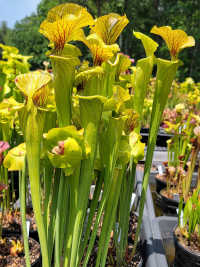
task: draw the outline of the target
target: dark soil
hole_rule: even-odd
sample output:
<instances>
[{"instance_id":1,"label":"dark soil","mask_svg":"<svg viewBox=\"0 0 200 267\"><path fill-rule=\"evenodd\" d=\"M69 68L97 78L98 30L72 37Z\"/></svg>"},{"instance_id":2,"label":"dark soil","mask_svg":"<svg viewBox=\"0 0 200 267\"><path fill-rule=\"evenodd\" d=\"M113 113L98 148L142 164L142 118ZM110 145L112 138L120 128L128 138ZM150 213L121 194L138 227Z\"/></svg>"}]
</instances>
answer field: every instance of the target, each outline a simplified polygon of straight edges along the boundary
<instances>
[{"instance_id":1,"label":"dark soil","mask_svg":"<svg viewBox=\"0 0 200 267\"><path fill-rule=\"evenodd\" d=\"M14 241L20 240L20 238L15 236L13 237L14 236L10 237L7 237L3 239L5 242L0 243L0 267L21 267L26 266L25 261L25 256L23 252L22 253L17 255L18 256L14 256L10 254L10 250L12 246L11 240L16 240ZM38 242L31 238L29 238L30 259L31 263L31 264L38 260L40 256L40 246Z\"/></svg>"},{"instance_id":2,"label":"dark soil","mask_svg":"<svg viewBox=\"0 0 200 267\"><path fill-rule=\"evenodd\" d=\"M161 181L162 182L166 183L167 185L167 178L169 179L169 177L167 177L167 176L166 173L162 174L163 175L158 174L156 175L156 179ZM177 186L177 181L170 181L170 187Z\"/></svg>"},{"instance_id":3,"label":"dark soil","mask_svg":"<svg viewBox=\"0 0 200 267\"><path fill-rule=\"evenodd\" d=\"M167 191L168 190L163 190L159 193L165 197L173 200L174 198L174 196L175 192L171 190Z\"/></svg>"},{"instance_id":4,"label":"dark soil","mask_svg":"<svg viewBox=\"0 0 200 267\"><path fill-rule=\"evenodd\" d=\"M175 190L171 189L167 191L168 190L164 189L160 191L160 194L165 197L168 198L172 199L173 201L174 199L174 195L176 194L180 194L179 195L181 198L181 193L180 192L178 193L177 190Z\"/></svg>"},{"instance_id":5,"label":"dark soil","mask_svg":"<svg viewBox=\"0 0 200 267\"><path fill-rule=\"evenodd\" d=\"M3 231L10 232L21 233L21 217L20 212L19 210L15 210L13 211L9 211L4 215L2 227L3 227ZM32 232L37 230L36 223L35 224L34 214L32 209L27 209L26 219L30 221L30 231L32 231Z\"/></svg>"},{"instance_id":6,"label":"dark soil","mask_svg":"<svg viewBox=\"0 0 200 267\"><path fill-rule=\"evenodd\" d=\"M176 236L182 246L187 249L193 252L198 253L199 253L200 256L200 238L199 238L197 233L195 233L191 235L191 239L189 240L183 233L180 229L181 228L176 228L175 233Z\"/></svg>"},{"instance_id":7,"label":"dark soil","mask_svg":"<svg viewBox=\"0 0 200 267\"><path fill-rule=\"evenodd\" d=\"M180 197L182 196L182 192L181 189L178 193L176 189L172 189L172 187L169 191L165 190L167 189L161 190L160 194L167 198L168 198L173 200L174 198L174 196L175 194L179 194L179 198ZM191 190L188 194L188 198L189 197L192 195L192 191ZM187 199L185 200L184 198L185 202Z\"/></svg>"},{"instance_id":8,"label":"dark soil","mask_svg":"<svg viewBox=\"0 0 200 267\"><path fill-rule=\"evenodd\" d=\"M141 259L141 245L138 245L138 248L136 254L132 260L130 262L129 260L132 249L136 231L137 225L137 218L134 213L131 213L129 225L128 241L128 245L126 253L126 262L124 266L129 267L137 267ZM112 232L111 234L111 238L109 247L108 252L108 254L106 262L106 266L109 267L115 267L117 266L116 257L116 251L114 245L113 239L112 236ZM97 257L98 249L98 239L96 239L94 248L93 250L87 266L90 267L96 266L95 265Z\"/></svg>"}]
</instances>

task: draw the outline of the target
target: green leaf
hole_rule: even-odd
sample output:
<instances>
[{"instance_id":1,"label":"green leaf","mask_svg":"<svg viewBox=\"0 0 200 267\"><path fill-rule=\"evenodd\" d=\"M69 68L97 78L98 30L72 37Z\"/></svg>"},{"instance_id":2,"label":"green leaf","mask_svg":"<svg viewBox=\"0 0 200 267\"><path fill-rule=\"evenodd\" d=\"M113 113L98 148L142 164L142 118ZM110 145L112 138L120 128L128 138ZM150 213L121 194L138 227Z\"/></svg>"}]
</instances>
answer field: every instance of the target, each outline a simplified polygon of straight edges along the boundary
<instances>
[{"instance_id":1,"label":"green leaf","mask_svg":"<svg viewBox=\"0 0 200 267\"><path fill-rule=\"evenodd\" d=\"M116 79L119 80L119 77L120 75L125 73L131 65L131 61L129 57L129 56L119 53L121 54L116 55L118 56L117 68L116 73Z\"/></svg>"},{"instance_id":2,"label":"green leaf","mask_svg":"<svg viewBox=\"0 0 200 267\"><path fill-rule=\"evenodd\" d=\"M157 50L158 44L152 39L148 36L140 32L134 32L132 33L136 36L135 37L141 40L144 47L146 53L146 57L153 56L156 50Z\"/></svg>"},{"instance_id":3,"label":"green leaf","mask_svg":"<svg viewBox=\"0 0 200 267\"><path fill-rule=\"evenodd\" d=\"M124 165L128 163L130 159L131 153L131 148L129 142L128 136L122 136L119 146L118 158L117 162L118 166L120 164Z\"/></svg>"},{"instance_id":4,"label":"green leaf","mask_svg":"<svg viewBox=\"0 0 200 267\"><path fill-rule=\"evenodd\" d=\"M110 13L110 14L102 16L96 19L93 27L91 27L91 32L95 32L99 37L101 37L105 44L111 44L115 43L120 34L124 28L128 23L129 22L126 16L127 15L121 16L115 13Z\"/></svg>"},{"instance_id":5,"label":"green leaf","mask_svg":"<svg viewBox=\"0 0 200 267\"><path fill-rule=\"evenodd\" d=\"M103 89L104 79L105 73L102 67L98 66L96 67L92 67L85 70L81 72L77 73L77 74L75 78L75 86L77 86L78 94L86 96L97 95L103 95Z\"/></svg>"},{"instance_id":6,"label":"green leaf","mask_svg":"<svg viewBox=\"0 0 200 267\"><path fill-rule=\"evenodd\" d=\"M135 132L132 132L129 137L129 142L131 149L131 156L133 157L133 161L136 163L138 163L138 161L143 159L144 157L144 153L145 143L142 143L140 140L141 138L142 137Z\"/></svg>"},{"instance_id":7,"label":"green leaf","mask_svg":"<svg viewBox=\"0 0 200 267\"><path fill-rule=\"evenodd\" d=\"M55 93L55 98L57 113L58 114L59 126L62 127L66 126L71 124L71 119L72 113L71 108L72 110L72 93L75 76L75 67L80 64L80 62L78 56L80 55L80 51L75 46L71 45L65 45L64 51L64 55L63 56L53 55L50 56L51 59L54 76L54 81L53 81Z\"/></svg>"},{"instance_id":8,"label":"green leaf","mask_svg":"<svg viewBox=\"0 0 200 267\"><path fill-rule=\"evenodd\" d=\"M52 80L51 75L46 72L42 71L33 71L35 72L31 72L23 74L17 76L15 80L16 85L23 94L27 99L27 101L26 105L28 110L30 110L33 105L34 105L38 107L43 107L46 105L49 93L50 93L49 84Z\"/></svg>"},{"instance_id":9,"label":"green leaf","mask_svg":"<svg viewBox=\"0 0 200 267\"><path fill-rule=\"evenodd\" d=\"M9 171L19 171L23 170L24 164L24 160L26 152L26 148L25 143L23 143L19 145L8 151L8 152L4 159L3 164L6 169L7 167Z\"/></svg>"},{"instance_id":10,"label":"green leaf","mask_svg":"<svg viewBox=\"0 0 200 267\"><path fill-rule=\"evenodd\" d=\"M142 112L143 113L144 100L146 96L149 83L153 68L153 56L149 56L149 57L142 59L138 60L137 62L136 69L134 75L134 86L135 90L134 101L134 108L139 115L140 121L141 122L143 118ZM138 132L139 132L140 126L139 124L138 128Z\"/></svg>"},{"instance_id":11,"label":"green leaf","mask_svg":"<svg viewBox=\"0 0 200 267\"><path fill-rule=\"evenodd\" d=\"M82 159L87 157L88 153L90 152L90 148L85 145L83 137L83 130L77 131L74 126L69 126L61 128L54 128L49 131L45 136L45 140L46 146L48 151L47 154L53 166L57 168L63 168L67 176L71 175L79 164Z\"/></svg>"}]
</instances>

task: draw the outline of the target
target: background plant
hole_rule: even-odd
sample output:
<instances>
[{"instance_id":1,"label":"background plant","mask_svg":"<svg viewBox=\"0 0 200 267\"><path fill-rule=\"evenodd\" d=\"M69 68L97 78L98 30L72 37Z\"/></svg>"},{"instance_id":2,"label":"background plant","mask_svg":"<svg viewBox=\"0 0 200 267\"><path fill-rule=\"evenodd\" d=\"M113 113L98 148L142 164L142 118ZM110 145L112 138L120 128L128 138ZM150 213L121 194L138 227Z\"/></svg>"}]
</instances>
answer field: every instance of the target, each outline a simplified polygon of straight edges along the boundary
<instances>
[{"instance_id":1,"label":"background plant","mask_svg":"<svg viewBox=\"0 0 200 267\"><path fill-rule=\"evenodd\" d=\"M14 81L17 75L28 72L29 70L30 65L27 61L32 57L28 56L24 56L20 54L19 55L19 50L15 47L8 46L1 44L0 45L2 56L2 60L0 60L0 72L1 70L0 77L0 88L1 86L0 95L0 101L2 101L4 97L5 98L12 96L17 100L20 101L18 93L15 86Z\"/></svg>"},{"instance_id":2,"label":"background plant","mask_svg":"<svg viewBox=\"0 0 200 267\"><path fill-rule=\"evenodd\" d=\"M181 201L179 205L178 222L178 230L179 228L181 234L186 238L186 240L190 241L193 243L196 250L199 251L200 243L200 223L199 219L200 211L199 193L199 189L198 187L195 191L194 189L192 196L190 196L186 202L184 209L182 211L183 205L183 201Z\"/></svg>"},{"instance_id":3,"label":"background plant","mask_svg":"<svg viewBox=\"0 0 200 267\"><path fill-rule=\"evenodd\" d=\"M129 55L137 60L144 55L143 49L135 39L129 40L133 28L137 31L147 34L154 25L159 22L159 25L171 25L172 27L181 29L194 36L197 41L199 38L199 4L198 0L194 0L186 1L182 0L167 2L163 0L154 1L156 0L137 1L125 0L110 1L98 0L94 1L90 0L86 1L82 0L74 0L73 2L87 7L90 13L95 17L113 12L123 15L125 13L129 19L130 23L122 34L119 40L121 49L124 53ZM45 0L42 0L38 7L36 12L30 16L26 17L22 20L17 22L13 29L7 29L4 23L0 29L1 34L4 36L2 40L8 45L16 46L24 55L30 55L34 56L31 60L32 69L42 68L42 62L47 59L44 54L47 49L47 42L38 32L38 28L40 24L45 18L49 9L59 4L69 2L64 0L49 1ZM190 48L187 52L183 52L180 58L185 63L182 71L178 72L178 76L182 82L187 77L191 77L197 82L199 79L199 60L196 56L199 52L199 45L198 43L194 50ZM159 56L166 58L168 57L166 46L162 44L159 40L155 39L159 42L162 48L159 52ZM187 20L189 16L191 20ZM145 16L148 12L148 17Z\"/></svg>"}]
</instances>

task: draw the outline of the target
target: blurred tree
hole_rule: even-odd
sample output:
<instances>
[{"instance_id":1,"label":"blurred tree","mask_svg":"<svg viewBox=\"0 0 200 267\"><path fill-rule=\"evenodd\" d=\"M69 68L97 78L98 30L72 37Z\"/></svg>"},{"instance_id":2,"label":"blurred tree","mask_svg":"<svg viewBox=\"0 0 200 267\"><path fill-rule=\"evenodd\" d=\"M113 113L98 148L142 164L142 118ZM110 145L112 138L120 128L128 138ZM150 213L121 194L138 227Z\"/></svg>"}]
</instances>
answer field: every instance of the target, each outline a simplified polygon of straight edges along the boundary
<instances>
[{"instance_id":1,"label":"blurred tree","mask_svg":"<svg viewBox=\"0 0 200 267\"><path fill-rule=\"evenodd\" d=\"M178 28L182 29L187 32L188 35L192 35L196 40L196 46L186 50L181 53L180 56L184 63L184 65L181 70L179 78L182 80L189 75L197 81L200 80L200 57L196 56L200 53L200 33L199 29L200 23L200 1L198 0L141 0L73 0L69 1L65 0L41 0L40 4L38 5L36 14L33 14L16 23L14 28L9 35L8 44L16 46L23 55L31 55L34 57L31 61L32 69L42 67L42 63L46 58L45 54L48 42L38 31L40 23L44 20L49 9L59 4L67 2L73 2L85 6L91 14L95 17L99 15L104 15L111 12L115 12L121 14L121 15L126 14L130 22L127 26L118 40L122 51L127 54L136 59L140 58L144 56L144 51L140 41L133 37L133 31L140 31L150 36L161 44L157 54L160 57L169 58L169 53L164 43L161 38L150 33L151 28L155 25L159 26L168 25L172 26L173 29ZM80 45L84 55L86 53L86 58L88 57L86 48L81 43ZM1 26L0 28L0 38L1 36Z\"/></svg>"},{"instance_id":2,"label":"blurred tree","mask_svg":"<svg viewBox=\"0 0 200 267\"><path fill-rule=\"evenodd\" d=\"M7 25L7 22L6 21L2 21L0 24L0 43L6 44L8 42L8 38L10 37L8 37L10 30Z\"/></svg>"},{"instance_id":3,"label":"blurred tree","mask_svg":"<svg viewBox=\"0 0 200 267\"><path fill-rule=\"evenodd\" d=\"M10 42L9 44L18 48L21 54L25 55L34 56L32 57L34 58L30 59L31 67L33 69L41 68L42 66L42 62L47 59L46 58L45 53L47 50L48 41L38 32L38 29L40 24L38 16L37 17L34 13L32 16L26 17L22 20L21 21L16 23L15 26L10 35Z\"/></svg>"}]
</instances>

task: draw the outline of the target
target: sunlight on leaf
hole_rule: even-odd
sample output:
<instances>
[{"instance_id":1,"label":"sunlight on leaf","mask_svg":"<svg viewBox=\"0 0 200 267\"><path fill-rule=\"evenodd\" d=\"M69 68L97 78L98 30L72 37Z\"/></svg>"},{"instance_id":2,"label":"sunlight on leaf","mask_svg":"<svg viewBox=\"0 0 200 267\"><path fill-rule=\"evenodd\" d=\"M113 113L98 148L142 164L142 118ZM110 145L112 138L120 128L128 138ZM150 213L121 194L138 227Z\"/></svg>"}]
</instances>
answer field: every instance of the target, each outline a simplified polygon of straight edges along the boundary
<instances>
[{"instance_id":1,"label":"sunlight on leaf","mask_svg":"<svg viewBox=\"0 0 200 267\"><path fill-rule=\"evenodd\" d=\"M44 136L47 149L47 154L51 162L54 167L61 168L65 169L65 173L67 176L72 174L83 158L85 159L90 152L90 148L85 145L83 137L83 131L82 129L78 131L74 126L69 126L61 128L53 128Z\"/></svg>"},{"instance_id":2,"label":"sunlight on leaf","mask_svg":"<svg viewBox=\"0 0 200 267\"><path fill-rule=\"evenodd\" d=\"M35 72L31 72L17 76L15 80L16 85L26 98L28 98L28 104L30 100L31 99L36 106L43 106L46 104L49 90L48 84L50 83L51 79L51 75L45 72L41 71L33 71Z\"/></svg>"},{"instance_id":3,"label":"sunlight on leaf","mask_svg":"<svg viewBox=\"0 0 200 267\"><path fill-rule=\"evenodd\" d=\"M146 35L140 32L133 32L133 34L134 34L136 38L141 40L144 47L147 58L149 56L152 56L157 49L158 45L156 42Z\"/></svg>"},{"instance_id":4,"label":"sunlight on leaf","mask_svg":"<svg viewBox=\"0 0 200 267\"><path fill-rule=\"evenodd\" d=\"M3 51L2 52L2 57L3 59L8 58L8 55L9 57L11 53L16 55L17 53L18 55L19 51L16 47L10 46L5 45L0 43L0 47Z\"/></svg>"},{"instance_id":5,"label":"sunlight on leaf","mask_svg":"<svg viewBox=\"0 0 200 267\"><path fill-rule=\"evenodd\" d=\"M75 85L77 86L77 90L84 89L84 84L91 78L97 76L100 78L101 77L104 75L104 71L102 67L98 66L96 67L91 67L86 70L82 71L78 73L77 74L75 78Z\"/></svg>"},{"instance_id":6,"label":"sunlight on leaf","mask_svg":"<svg viewBox=\"0 0 200 267\"><path fill-rule=\"evenodd\" d=\"M122 74L126 74L125 73L131 65L131 60L129 56L121 53L120 53L117 55L118 59L116 72L116 76L118 80L120 78L118 77Z\"/></svg>"},{"instance_id":7,"label":"sunlight on leaf","mask_svg":"<svg viewBox=\"0 0 200 267\"><path fill-rule=\"evenodd\" d=\"M164 40L165 41L170 52L171 58L172 60L176 60L178 57L179 52L183 49L187 47L191 47L195 45L195 41L193 37L192 36L188 36L183 30L176 29L178 30L171 30L173 29L169 26L165 26L161 27L154 26L150 32L161 36Z\"/></svg>"},{"instance_id":8,"label":"sunlight on leaf","mask_svg":"<svg viewBox=\"0 0 200 267\"><path fill-rule=\"evenodd\" d=\"M118 86L114 86L113 93L113 95L111 99L113 98L115 101L116 108L115 111L118 112L122 110L123 110L124 106L124 103L130 99L131 97L128 91L123 88L124 87Z\"/></svg>"},{"instance_id":9,"label":"sunlight on leaf","mask_svg":"<svg viewBox=\"0 0 200 267\"><path fill-rule=\"evenodd\" d=\"M26 148L25 143L23 143L19 145L8 151L8 153L5 158L3 163L5 168L8 168L9 171L18 171L23 169L24 163L24 159L26 152Z\"/></svg>"},{"instance_id":10,"label":"sunlight on leaf","mask_svg":"<svg viewBox=\"0 0 200 267\"><path fill-rule=\"evenodd\" d=\"M13 121L16 117L16 112L21 109L22 109L24 105L21 103L19 103L12 97L8 98L5 98L0 104L0 124L7 123L9 123L11 126L13 123Z\"/></svg>"},{"instance_id":11,"label":"sunlight on leaf","mask_svg":"<svg viewBox=\"0 0 200 267\"><path fill-rule=\"evenodd\" d=\"M140 135L134 132L132 132L129 137L129 142L131 149L131 154L133 157L134 162L137 163L138 163L138 161L143 159L144 157L144 153L145 143L143 143L140 141L141 137Z\"/></svg>"},{"instance_id":12,"label":"sunlight on leaf","mask_svg":"<svg viewBox=\"0 0 200 267\"><path fill-rule=\"evenodd\" d=\"M114 56L114 54L120 50L118 45L116 44L110 45L106 45L100 37L96 34L91 34L86 38L85 43L87 45L91 52L93 56L93 61L95 66L100 65L104 62L110 59Z\"/></svg>"},{"instance_id":13,"label":"sunlight on leaf","mask_svg":"<svg viewBox=\"0 0 200 267\"><path fill-rule=\"evenodd\" d=\"M64 47L65 43L74 40L82 40L85 38L82 28L86 26L91 25L94 23L92 16L88 13L86 9L76 4L70 3L62 4L53 8L48 12L47 19L43 21L40 27L39 31L53 43L56 51L62 51Z\"/></svg>"},{"instance_id":14,"label":"sunlight on leaf","mask_svg":"<svg viewBox=\"0 0 200 267\"><path fill-rule=\"evenodd\" d=\"M91 27L91 33L95 33L103 40L105 44L110 45L115 43L120 34L124 28L128 23L129 22L126 16L127 15L121 16L115 13L110 13L110 14L100 17L95 20L95 24L94 27Z\"/></svg>"}]
</instances>

